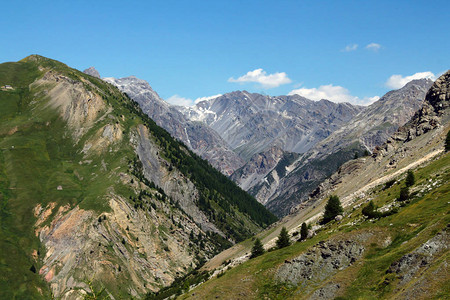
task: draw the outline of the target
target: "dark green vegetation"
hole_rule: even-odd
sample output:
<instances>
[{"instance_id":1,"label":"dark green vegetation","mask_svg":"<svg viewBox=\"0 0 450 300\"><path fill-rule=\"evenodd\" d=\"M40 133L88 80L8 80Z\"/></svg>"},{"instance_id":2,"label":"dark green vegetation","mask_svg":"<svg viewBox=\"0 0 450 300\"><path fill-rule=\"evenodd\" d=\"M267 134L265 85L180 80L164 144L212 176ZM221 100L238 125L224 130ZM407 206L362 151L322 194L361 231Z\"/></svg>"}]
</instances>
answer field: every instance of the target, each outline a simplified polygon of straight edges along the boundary
<instances>
[{"instance_id":1,"label":"dark green vegetation","mask_svg":"<svg viewBox=\"0 0 450 300\"><path fill-rule=\"evenodd\" d=\"M213 279L190 291L183 299L190 299L189 295L195 294L195 299L212 299L226 294L228 299L236 299L245 295L245 299L306 299L312 296L313 291L331 282L340 286L338 293L334 295L335 299L406 299L404 292L410 292L410 298L431 299L448 299L450 295L447 260L448 262L449 249L434 254L429 261L419 266L416 274L406 284L402 283L402 275L390 270L404 257L415 257L409 255L439 233L447 230L450 219L449 203L450 199L450 155L446 154L422 168L415 170L416 182L415 187L422 190L429 185L430 180L437 185L420 195L416 193L405 206L399 207L397 212L383 218L370 219L362 218L362 208L349 211L341 223L329 222L313 237L301 243L295 243L288 247L266 253L228 271L222 277ZM362 236L365 249L363 257L347 268L322 281L314 277L308 282L308 286L297 286L277 281L274 276L280 266L309 251L315 245L332 240L355 240ZM371 195L374 207L395 204L401 185L393 183L386 188L384 184L376 187Z\"/></svg>"},{"instance_id":2,"label":"dark green vegetation","mask_svg":"<svg viewBox=\"0 0 450 300\"><path fill-rule=\"evenodd\" d=\"M277 248L280 249L286 247L290 245L290 239L289 234L286 228L284 227L282 227L276 243L277 244Z\"/></svg>"},{"instance_id":3,"label":"dark green vegetation","mask_svg":"<svg viewBox=\"0 0 450 300\"><path fill-rule=\"evenodd\" d=\"M445 151L450 151L450 129L447 133L445 143Z\"/></svg>"},{"instance_id":4,"label":"dark green vegetation","mask_svg":"<svg viewBox=\"0 0 450 300\"><path fill-rule=\"evenodd\" d=\"M407 175L405 180L405 184L408 188L409 187L413 186L415 182L415 178L414 173L410 170L408 170Z\"/></svg>"},{"instance_id":5,"label":"dark green vegetation","mask_svg":"<svg viewBox=\"0 0 450 300\"><path fill-rule=\"evenodd\" d=\"M377 211L377 207L374 203L373 201L369 201L369 202L362 210L362 214L370 219L375 218L380 218L388 216L393 214L397 212L398 210L395 208L385 212L381 212Z\"/></svg>"},{"instance_id":6,"label":"dark green vegetation","mask_svg":"<svg viewBox=\"0 0 450 300\"><path fill-rule=\"evenodd\" d=\"M0 65L0 85L9 84L14 90L0 91L0 299L51 299L49 288L39 273L46 250L36 235L34 226L37 220L32 210L40 205L43 209L50 203L55 203L56 207L41 226L49 225L59 208L66 205L71 208L78 206L82 209L94 211L98 214L110 210L107 196L112 192L129 200L135 209L148 210L156 209L157 200L169 203L171 210L179 210L179 205L167 196L161 188L148 181L142 174L141 166L129 137L139 124L145 124L149 129L151 136L160 149L160 154L172 167L176 168L194 183L200 194L198 205L227 236L235 240L241 240L254 234L256 230L273 222L277 219L255 200L179 142L175 140L141 111L138 105L114 87L98 79L82 73L56 61L37 56L32 56L16 63L5 63ZM29 86L50 70L55 74L65 76L85 89L97 94L112 111L106 118L99 118L86 133L76 140L70 127L57 110L49 104L48 97L42 93L39 87ZM87 160L82 148L105 126L112 123L121 126L123 137L115 146L115 150L90 155ZM118 173L133 174L135 180L139 180L146 188L137 195L130 186L118 180ZM208 234L204 239L204 243L210 243L217 252L230 244L219 235ZM116 283L116 292L123 295L129 295ZM99 116L107 113L106 109L98 111ZM124 247L131 247L122 239ZM99 224L105 219L98 218ZM203 257L198 257L200 265Z\"/></svg>"},{"instance_id":7,"label":"dark green vegetation","mask_svg":"<svg viewBox=\"0 0 450 300\"><path fill-rule=\"evenodd\" d=\"M184 276L178 278L173 282L171 286L163 288L159 291L155 293L148 293L145 298L147 300L161 300L166 299L174 295L180 295L184 292L188 291L190 286L196 285L205 281L210 277L210 273L206 271L198 271L197 269Z\"/></svg>"},{"instance_id":8,"label":"dark green vegetation","mask_svg":"<svg viewBox=\"0 0 450 300\"><path fill-rule=\"evenodd\" d=\"M337 215L342 214L343 210L338 196L334 195L331 195L325 207L324 217L323 215L322 223L325 224L329 222L334 219Z\"/></svg>"},{"instance_id":9,"label":"dark green vegetation","mask_svg":"<svg viewBox=\"0 0 450 300\"><path fill-rule=\"evenodd\" d=\"M305 240L307 238L308 234L308 228L305 222L303 222L301 227L300 236L300 240Z\"/></svg>"},{"instance_id":10,"label":"dark green vegetation","mask_svg":"<svg viewBox=\"0 0 450 300\"><path fill-rule=\"evenodd\" d=\"M409 187L405 186L403 187L401 187L400 190L398 200L400 201L404 201L408 200L410 196L409 191Z\"/></svg>"},{"instance_id":11,"label":"dark green vegetation","mask_svg":"<svg viewBox=\"0 0 450 300\"><path fill-rule=\"evenodd\" d=\"M253 258L257 257L261 255L265 252L262 244L259 238L256 238L251 252L251 258Z\"/></svg>"},{"instance_id":12,"label":"dark green vegetation","mask_svg":"<svg viewBox=\"0 0 450 300\"><path fill-rule=\"evenodd\" d=\"M189 150L183 143L172 138L166 130L160 127L142 111L137 103L127 97L129 102L133 104L128 107L132 114L138 116L142 119L145 126L149 128L152 133L156 138L158 143L164 151L162 155L193 182L195 183L200 193L198 204L199 208L207 214L222 231L229 233L230 237L237 241L241 241L248 237L253 233L244 225L241 217L241 222L236 222L236 217L239 211L260 226L264 227L274 222L277 218L252 197L221 173L212 167L208 162Z\"/></svg>"}]
</instances>

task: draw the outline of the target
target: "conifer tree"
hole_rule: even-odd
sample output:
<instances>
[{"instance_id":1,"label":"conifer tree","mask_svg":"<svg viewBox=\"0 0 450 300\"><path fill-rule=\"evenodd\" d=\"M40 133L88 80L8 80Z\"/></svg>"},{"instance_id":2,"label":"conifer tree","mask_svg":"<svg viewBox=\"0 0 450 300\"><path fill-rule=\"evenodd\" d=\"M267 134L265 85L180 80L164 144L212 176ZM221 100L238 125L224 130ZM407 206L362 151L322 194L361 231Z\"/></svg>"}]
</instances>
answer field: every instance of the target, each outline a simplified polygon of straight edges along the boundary
<instances>
[{"instance_id":1,"label":"conifer tree","mask_svg":"<svg viewBox=\"0 0 450 300\"><path fill-rule=\"evenodd\" d=\"M405 201L409 199L409 189L406 185L405 187L401 187L399 196L398 200L401 201Z\"/></svg>"},{"instance_id":2,"label":"conifer tree","mask_svg":"<svg viewBox=\"0 0 450 300\"><path fill-rule=\"evenodd\" d=\"M261 242L259 238L256 238L251 252L251 257L249 258L253 258L262 255L264 252L265 251Z\"/></svg>"},{"instance_id":3,"label":"conifer tree","mask_svg":"<svg viewBox=\"0 0 450 300\"><path fill-rule=\"evenodd\" d=\"M305 240L307 238L308 234L308 230L307 226L305 222L303 222L301 227L300 236L300 240Z\"/></svg>"},{"instance_id":4,"label":"conifer tree","mask_svg":"<svg viewBox=\"0 0 450 300\"><path fill-rule=\"evenodd\" d=\"M450 151L450 130L449 130L446 137L445 144L445 151Z\"/></svg>"},{"instance_id":5,"label":"conifer tree","mask_svg":"<svg viewBox=\"0 0 450 300\"><path fill-rule=\"evenodd\" d=\"M408 170L405 182L406 186L409 187L413 185L414 185L415 182L415 178L414 173L410 170Z\"/></svg>"},{"instance_id":6,"label":"conifer tree","mask_svg":"<svg viewBox=\"0 0 450 300\"><path fill-rule=\"evenodd\" d=\"M329 222L335 218L335 217L343 212L343 208L342 207L338 196L334 195L331 195L325 207L324 217L323 215L322 223L325 224Z\"/></svg>"},{"instance_id":7,"label":"conifer tree","mask_svg":"<svg viewBox=\"0 0 450 300\"><path fill-rule=\"evenodd\" d=\"M288 232L286 228L284 227L282 227L281 231L278 237L278 239L276 243L278 248L280 249L286 247L290 245L290 240Z\"/></svg>"}]
</instances>

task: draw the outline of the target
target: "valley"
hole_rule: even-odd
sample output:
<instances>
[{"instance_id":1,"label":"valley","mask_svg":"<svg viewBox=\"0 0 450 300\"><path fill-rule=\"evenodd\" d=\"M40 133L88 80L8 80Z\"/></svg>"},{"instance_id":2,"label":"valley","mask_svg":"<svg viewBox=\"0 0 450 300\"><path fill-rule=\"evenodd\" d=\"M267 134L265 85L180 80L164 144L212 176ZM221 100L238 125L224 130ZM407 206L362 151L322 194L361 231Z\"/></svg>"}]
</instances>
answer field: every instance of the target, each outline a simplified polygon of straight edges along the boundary
<instances>
[{"instance_id":1,"label":"valley","mask_svg":"<svg viewBox=\"0 0 450 300\"><path fill-rule=\"evenodd\" d=\"M160 299L177 295L181 298L213 299L230 290L225 298L314 299L353 298L361 293L367 297L387 298L422 293L445 295L447 245L449 158L444 146L449 127L449 71L432 84L429 80L414 80L401 89L391 92L367 108L322 101L315 102L299 97L273 97L237 92L201 102L197 108L174 107L164 102L148 83L134 77L102 80L94 68L82 73L59 62L33 54L19 62L0 64L0 79L13 87L1 91L0 153L1 247L1 298L22 298L28 295L33 299L129 298ZM331 195L338 195L345 210L341 218L326 224L321 222L325 204ZM417 179L405 203L397 200L407 170L413 170ZM363 209L370 201L390 215L375 219L363 217ZM293 245L282 249L276 248L279 232L286 227ZM267 253L249 260L255 237L260 238ZM316 121L285 115L294 108L302 110L298 116L319 114ZM309 225L309 239L297 243L302 222ZM256 128L269 128L271 114L282 123L273 127L278 134ZM242 116L235 115L241 96L254 104L240 108ZM248 139L216 130L226 128L246 133ZM433 290L424 287L417 289L427 281L432 282ZM255 199L240 188L256 195ZM301 122L313 126L308 129ZM279 220L267 208L275 212Z\"/></svg>"}]
</instances>

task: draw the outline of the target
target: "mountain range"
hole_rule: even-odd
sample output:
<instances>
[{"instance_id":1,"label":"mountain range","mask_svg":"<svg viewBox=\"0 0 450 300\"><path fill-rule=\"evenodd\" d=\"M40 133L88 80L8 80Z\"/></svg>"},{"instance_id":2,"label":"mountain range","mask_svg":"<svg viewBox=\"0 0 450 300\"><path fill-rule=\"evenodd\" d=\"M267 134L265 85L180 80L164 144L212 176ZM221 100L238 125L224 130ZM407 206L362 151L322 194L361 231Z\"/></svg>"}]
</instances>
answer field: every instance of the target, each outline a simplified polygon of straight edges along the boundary
<instances>
[{"instance_id":1,"label":"mountain range","mask_svg":"<svg viewBox=\"0 0 450 300\"><path fill-rule=\"evenodd\" d=\"M339 168L342 164L358 155L370 153L376 146L380 145L400 126L407 122L422 103L426 92L433 82L429 79L413 80L400 89L389 92L377 101L367 107L357 106L346 103L336 103L325 100L313 101L297 95L275 97L241 91L237 91L202 101L191 107L172 106L163 100L153 91L148 83L134 77L118 79L105 78L138 102L146 113L175 137L185 142L191 149L204 158L280 217L288 214L309 197L322 181Z\"/></svg>"},{"instance_id":2,"label":"mountain range","mask_svg":"<svg viewBox=\"0 0 450 300\"><path fill-rule=\"evenodd\" d=\"M351 160L345 163L320 185L320 189L294 212L257 236L267 252L256 258L251 257L253 241L236 245L211 259L204 267L215 272L211 279L200 285L185 289L181 299L225 298L230 299L244 298L249 299L445 299L449 298L448 281L449 230L450 170L450 70L436 80L426 94L425 99L417 112L380 145L375 148L372 155ZM324 209L332 197L338 197L344 209L335 219L327 223L322 222ZM292 245L282 248L277 247L277 240L283 228L287 228ZM302 224L307 224L307 236L300 239Z\"/></svg>"}]
</instances>

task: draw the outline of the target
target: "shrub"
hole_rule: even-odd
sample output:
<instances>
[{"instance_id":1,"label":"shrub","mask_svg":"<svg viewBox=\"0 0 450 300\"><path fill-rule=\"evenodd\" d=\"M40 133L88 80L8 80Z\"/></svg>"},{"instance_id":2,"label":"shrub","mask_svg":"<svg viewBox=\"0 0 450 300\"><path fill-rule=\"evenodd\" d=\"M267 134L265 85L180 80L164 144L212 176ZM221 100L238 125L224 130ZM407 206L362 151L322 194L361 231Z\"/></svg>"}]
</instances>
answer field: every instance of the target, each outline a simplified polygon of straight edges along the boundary
<instances>
[{"instance_id":1,"label":"shrub","mask_svg":"<svg viewBox=\"0 0 450 300\"><path fill-rule=\"evenodd\" d=\"M394 185L396 181L397 180L393 179L385 183L385 185L384 190L388 189Z\"/></svg>"},{"instance_id":2,"label":"shrub","mask_svg":"<svg viewBox=\"0 0 450 300\"><path fill-rule=\"evenodd\" d=\"M365 206L362 210L362 214L368 217L369 218L377 218L381 217L382 214L381 213L377 211L377 208L373 202L374 201L370 201L367 206Z\"/></svg>"},{"instance_id":3,"label":"shrub","mask_svg":"<svg viewBox=\"0 0 450 300\"><path fill-rule=\"evenodd\" d=\"M396 207L386 212L378 212L377 210L377 206L372 202L374 201L370 201L367 206L365 206L362 210L362 214L368 217L369 219L374 218L380 218L384 217L389 216L398 212Z\"/></svg>"}]
</instances>

